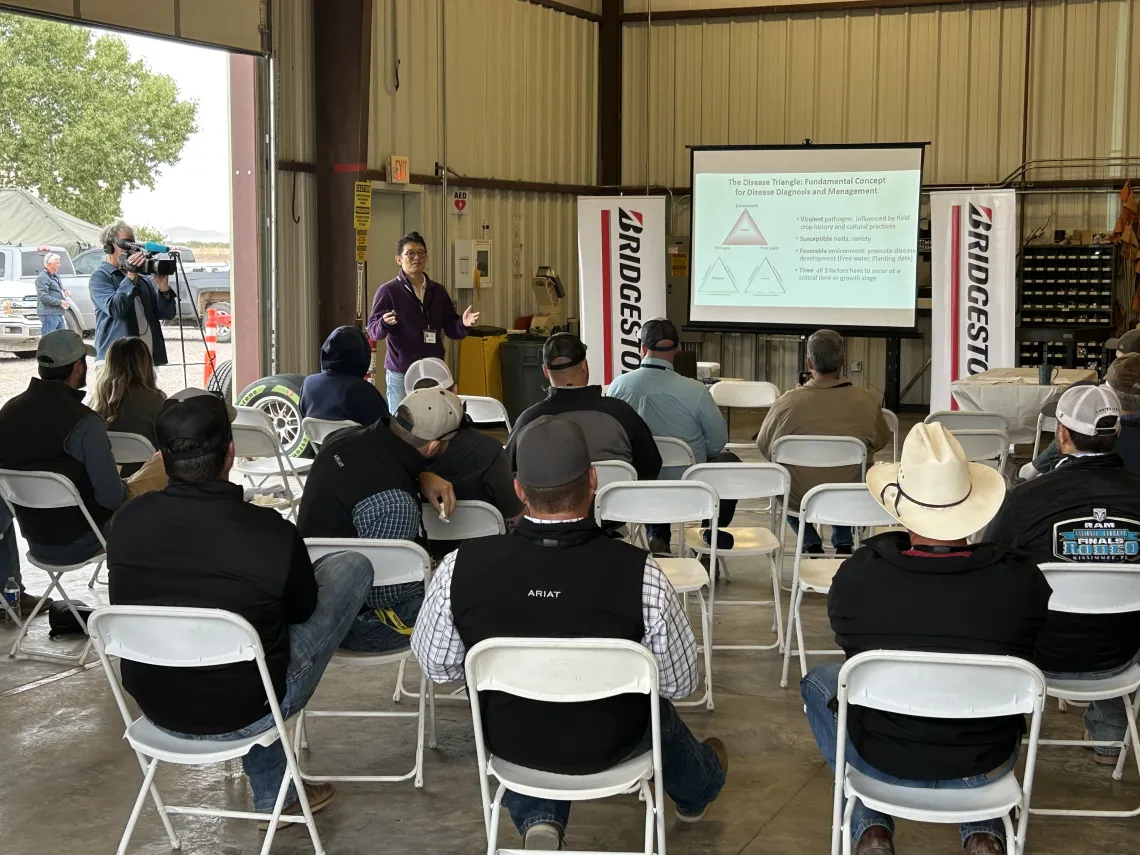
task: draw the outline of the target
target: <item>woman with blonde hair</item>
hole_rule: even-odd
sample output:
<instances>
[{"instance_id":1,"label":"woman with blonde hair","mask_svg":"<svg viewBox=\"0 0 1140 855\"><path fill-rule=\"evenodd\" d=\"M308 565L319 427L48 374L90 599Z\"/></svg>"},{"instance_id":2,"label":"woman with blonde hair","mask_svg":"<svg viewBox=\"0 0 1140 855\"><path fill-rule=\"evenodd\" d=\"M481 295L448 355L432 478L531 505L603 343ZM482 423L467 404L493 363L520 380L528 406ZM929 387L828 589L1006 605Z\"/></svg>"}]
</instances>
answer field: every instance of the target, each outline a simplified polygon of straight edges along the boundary
<instances>
[{"instance_id":1,"label":"woman with blonde hair","mask_svg":"<svg viewBox=\"0 0 1140 855\"><path fill-rule=\"evenodd\" d=\"M108 430L138 434L155 444L155 420L167 396L157 388L155 367L151 353L143 340L137 337L127 337L114 341L107 352L105 363L101 369L95 391L93 408L107 423ZM124 470L124 475L132 474Z\"/></svg>"}]
</instances>

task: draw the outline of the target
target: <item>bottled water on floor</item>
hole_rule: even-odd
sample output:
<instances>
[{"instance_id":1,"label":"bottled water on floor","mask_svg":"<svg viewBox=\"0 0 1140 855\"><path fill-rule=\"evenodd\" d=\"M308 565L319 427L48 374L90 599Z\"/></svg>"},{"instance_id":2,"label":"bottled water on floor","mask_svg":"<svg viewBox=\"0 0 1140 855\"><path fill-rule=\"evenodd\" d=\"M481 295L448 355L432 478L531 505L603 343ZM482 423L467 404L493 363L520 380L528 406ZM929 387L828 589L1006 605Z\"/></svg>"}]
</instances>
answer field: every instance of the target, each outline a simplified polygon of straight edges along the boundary
<instances>
[{"instance_id":1,"label":"bottled water on floor","mask_svg":"<svg viewBox=\"0 0 1140 855\"><path fill-rule=\"evenodd\" d=\"M20 610L20 588L13 575L8 578L3 590L3 595L8 607L18 620L22 617ZM11 622L14 618L5 610L2 616L6 622Z\"/></svg>"}]
</instances>

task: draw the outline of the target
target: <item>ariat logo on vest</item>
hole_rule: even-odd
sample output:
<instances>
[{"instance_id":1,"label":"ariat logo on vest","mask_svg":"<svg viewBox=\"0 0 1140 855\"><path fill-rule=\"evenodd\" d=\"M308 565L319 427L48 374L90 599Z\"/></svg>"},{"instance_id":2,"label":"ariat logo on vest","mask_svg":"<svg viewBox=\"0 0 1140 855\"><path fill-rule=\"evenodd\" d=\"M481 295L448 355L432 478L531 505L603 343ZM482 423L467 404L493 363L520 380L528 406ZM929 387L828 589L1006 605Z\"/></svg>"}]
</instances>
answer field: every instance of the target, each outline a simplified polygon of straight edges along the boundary
<instances>
[{"instance_id":1,"label":"ariat logo on vest","mask_svg":"<svg viewBox=\"0 0 1140 855\"><path fill-rule=\"evenodd\" d=\"M551 591L537 590L531 589L528 594L529 597L548 598L558 598L561 592L559 591Z\"/></svg>"}]
</instances>

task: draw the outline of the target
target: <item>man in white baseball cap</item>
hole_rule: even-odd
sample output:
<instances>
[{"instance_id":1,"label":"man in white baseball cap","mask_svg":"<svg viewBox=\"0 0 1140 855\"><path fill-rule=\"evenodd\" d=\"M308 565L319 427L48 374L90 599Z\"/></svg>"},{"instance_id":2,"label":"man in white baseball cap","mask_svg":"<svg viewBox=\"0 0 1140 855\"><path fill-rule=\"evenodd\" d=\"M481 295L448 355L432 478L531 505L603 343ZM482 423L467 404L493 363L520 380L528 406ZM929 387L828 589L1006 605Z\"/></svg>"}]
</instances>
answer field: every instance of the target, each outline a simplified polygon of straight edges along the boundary
<instances>
[{"instance_id":1,"label":"man in white baseball cap","mask_svg":"<svg viewBox=\"0 0 1140 855\"><path fill-rule=\"evenodd\" d=\"M1002 510L987 530L986 539L1026 551L1037 562L1085 562L1135 565L1140 571L1140 477L1127 470L1117 448L1121 409L1117 393L1106 385L1073 387L1064 392L1058 402L1056 443L1064 456L1053 470L1012 490ZM1067 679L1098 678L1121 673L1137 661L1140 648L1140 612L1106 615L1080 615L1051 612L1038 640L1034 663L1049 676ZM1085 727L1093 741L1121 741L1126 734L1127 718L1122 699L1092 702L1084 716ZM1093 755L1102 765L1115 765L1119 753L1116 748L1097 746Z\"/></svg>"},{"instance_id":2,"label":"man in white baseball cap","mask_svg":"<svg viewBox=\"0 0 1140 855\"><path fill-rule=\"evenodd\" d=\"M985 527L1006 497L1003 475L983 464L968 463L958 440L940 424L919 424L906 436L900 463L876 466L867 472L866 484L875 500L908 531L890 531L870 538L839 567L829 591L828 613L837 641L849 658L870 649L913 650L1032 657L1038 632L1045 622L1051 589L1034 562L1012 549L987 543L969 545L966 538ZM891 714L854 706L848 710L848 763L872 778L948 788L979 787L1011 771L1017 759L1024 725L1021 716L987 719L930 719ZM832 701L837 691L840 662L815 666L800 682L810 726L825 759L834 769L837 733ZM854 855L893 855L893 818L858 803L851 822ZM1005 832L1000 819L962 824L960 831L965 855L1003 855Z\"/></svg>"}]
</instances>

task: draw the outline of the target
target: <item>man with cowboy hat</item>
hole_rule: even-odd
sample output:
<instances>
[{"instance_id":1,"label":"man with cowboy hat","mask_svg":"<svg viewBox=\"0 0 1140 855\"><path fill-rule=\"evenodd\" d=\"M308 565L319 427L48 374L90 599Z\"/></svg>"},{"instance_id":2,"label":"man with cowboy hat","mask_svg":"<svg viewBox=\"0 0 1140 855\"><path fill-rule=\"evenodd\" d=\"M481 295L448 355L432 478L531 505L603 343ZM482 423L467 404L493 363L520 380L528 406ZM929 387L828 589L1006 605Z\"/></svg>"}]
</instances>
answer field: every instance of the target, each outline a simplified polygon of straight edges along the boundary
<instances>
[{"instance_id":1,"label":"man with cowboy hat","mask_svg":"<svg viewBox=\"0 0 1140 855\"><path fill-rule=\"evenodd\" d=\"M1007 490L1002 475L984 464L968 463L957 439L940 424L919 424L906 436L900 463L875 466L866 475L867 486L878 503L908 530L871 536L836 572L828 598L828 614L838 643L848 657L876 649L1005 655L1029 659L1046 616L1051 589L1037 566L1025 554L989 543L967 545L967 537L983 529L1000 508ZM925 787L958 788L979 786L1010 772L1016 761L1025 724L1021 716L968 720L917 718L853 706L849 709L847 762L863 773L877 779ZM811 729L826 761L834 769L837 729L833 701L837 692L840 662L815 666L800 683ZM851 826L854 855L893 855L893 818L857 804ZM965 855L1003 855L1004 829L1000 819L963 824L960 828Z\"/></svg>"}]
</instances>

